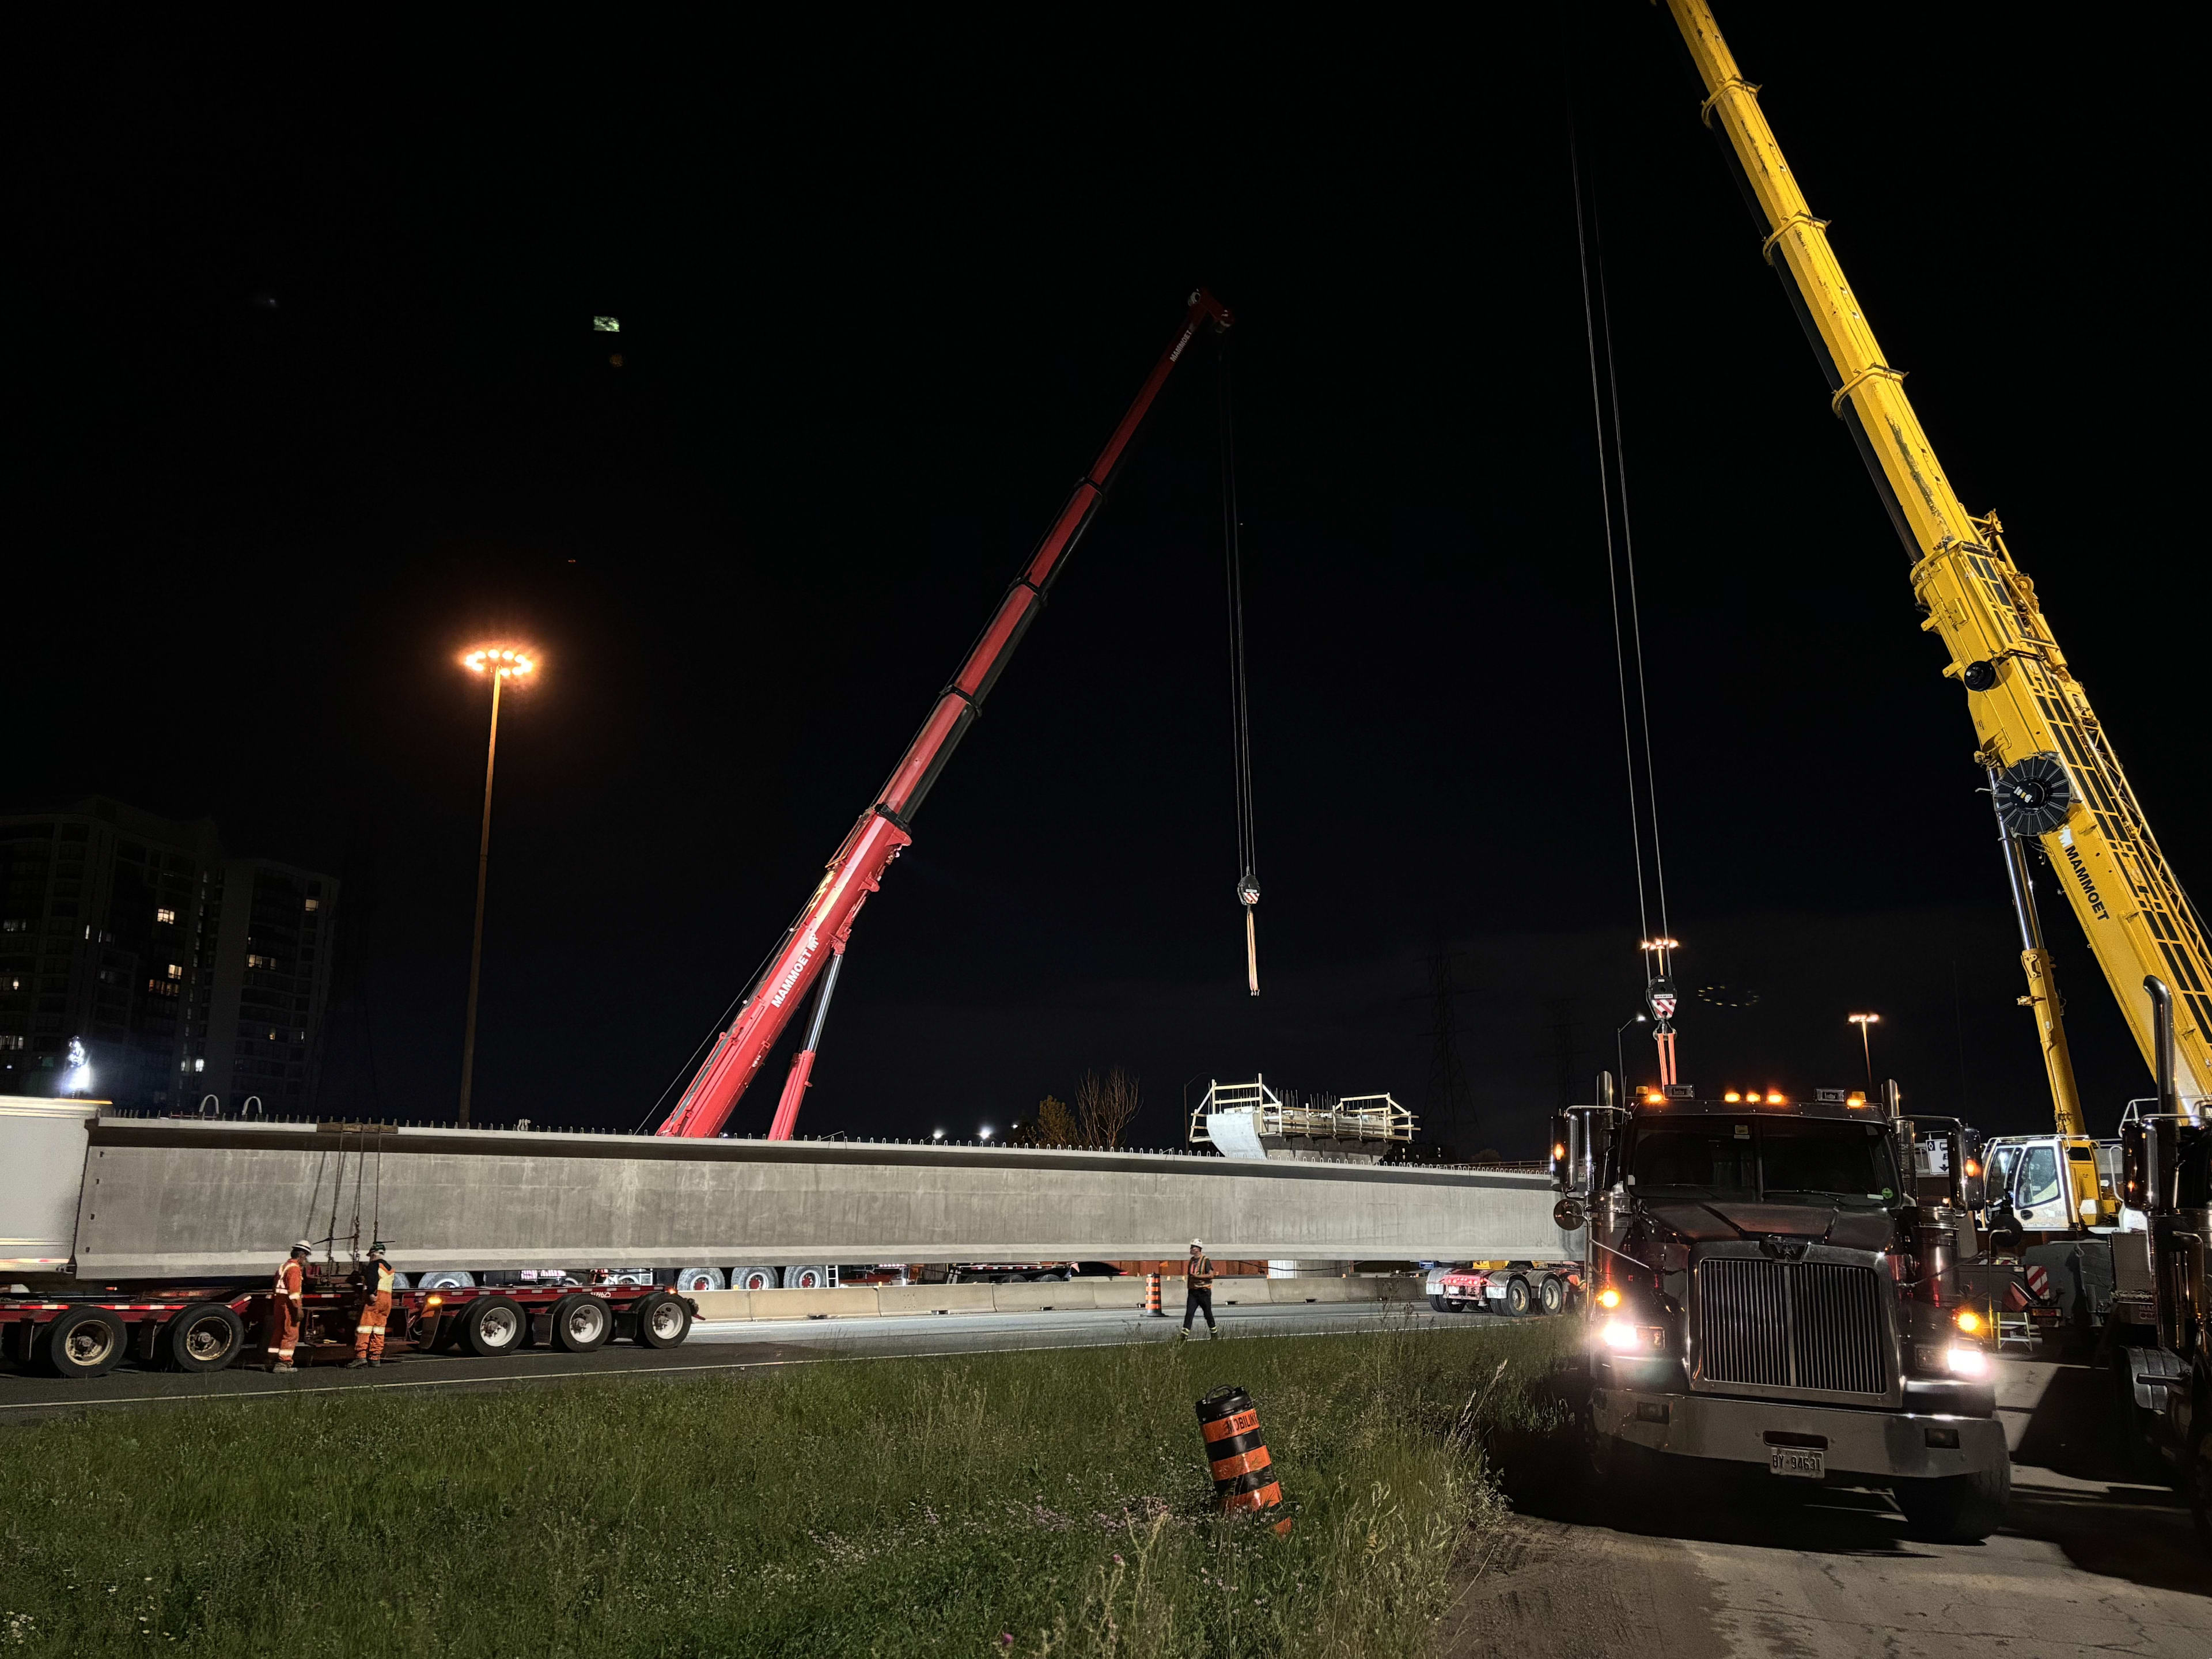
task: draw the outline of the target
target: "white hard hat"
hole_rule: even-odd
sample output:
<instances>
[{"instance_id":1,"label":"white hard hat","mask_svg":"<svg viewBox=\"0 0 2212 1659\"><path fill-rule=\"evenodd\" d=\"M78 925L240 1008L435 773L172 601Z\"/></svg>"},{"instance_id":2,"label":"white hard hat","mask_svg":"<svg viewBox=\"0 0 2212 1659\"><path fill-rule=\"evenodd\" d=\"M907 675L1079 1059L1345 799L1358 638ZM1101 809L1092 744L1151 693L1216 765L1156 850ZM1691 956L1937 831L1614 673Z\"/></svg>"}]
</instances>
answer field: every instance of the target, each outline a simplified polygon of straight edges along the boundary
<instances>
[{"instance_id":1,"label":"white hard hat","mask_svg":"<svg viewBox=\"0 0 2212 1659\"><path fill-rule=\"evenodd\" d=\"M293 1252L312 1254L314 1247L311 1241L302 1238L291 1247Z\"/></svg>"},{"instance_id":2,"label":"white hard hat","mask_svg":"<svg viewBox=\"0 0 2212 1659\"><path fill-rule=\"evenodd\" d=\"M1192 1249L1200 1249L1203 1248L1200 1241L1194 1238L1189 1245Z\"/></svg>"}]
</instances>

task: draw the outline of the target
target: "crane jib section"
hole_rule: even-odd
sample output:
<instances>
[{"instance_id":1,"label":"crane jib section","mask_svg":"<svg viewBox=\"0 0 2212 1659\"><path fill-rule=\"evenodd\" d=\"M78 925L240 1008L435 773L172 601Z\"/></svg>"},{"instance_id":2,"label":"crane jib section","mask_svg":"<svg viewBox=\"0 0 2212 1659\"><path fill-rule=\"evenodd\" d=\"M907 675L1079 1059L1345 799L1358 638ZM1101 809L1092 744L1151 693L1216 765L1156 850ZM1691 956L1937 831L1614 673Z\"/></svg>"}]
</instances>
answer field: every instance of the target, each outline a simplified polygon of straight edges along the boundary
<instances>
[{"instance_id":1,"label":"crane jib section","mask_svg":"<svg viewBox=\"0 0 2212 1659\"><path fill-rule=\"evenodd\" d=\"M859 911L891 862L912 840L910 822L988 696L1108 492L1167 380L1201 326L1227 328L1232 315L1211 294L1201 289L1191 295L1185 319L1103 447L1013 581L869 808L849 831L815 890L658 1133L695 1138L717 1135L830 957L842 955ZM788 1139L796 1109L796 1098L777 1111L771 1138Z\"/></svg>"},{"instance_id":2,"label":"crane jib section","mask_svg":"<svg viewBox=\"0 0 2212 1659\"><path fill-rule=\"evenodd\" d=\"M1832 410L1849 428L1912 562L1909 575L1928 630L1941 636L1952 658L1944 672L1965 685L1984 764L2002 769L2037 757L2057 757L2067 771L2065 811L2038 837L2147 1060L2153 1064L2153 1008L2142 981L2153 975L2174 989L2175 1042L2183 1092L2212 1097L2212 960L2203 922L2164 856L2085 692L2057 643L2032 581L2011 560L1996 515L1973 516L1957 498L1904 391L1905 374L1889 365L1827 240L1826 222L1814 217L1705 0L1667 0L1708 94L1703 112L1765 234L1765 246L1826 376ZM2056 1019L2055 1004L2038 1000L2039 1018Z\"/></svg>"}]
</instances>

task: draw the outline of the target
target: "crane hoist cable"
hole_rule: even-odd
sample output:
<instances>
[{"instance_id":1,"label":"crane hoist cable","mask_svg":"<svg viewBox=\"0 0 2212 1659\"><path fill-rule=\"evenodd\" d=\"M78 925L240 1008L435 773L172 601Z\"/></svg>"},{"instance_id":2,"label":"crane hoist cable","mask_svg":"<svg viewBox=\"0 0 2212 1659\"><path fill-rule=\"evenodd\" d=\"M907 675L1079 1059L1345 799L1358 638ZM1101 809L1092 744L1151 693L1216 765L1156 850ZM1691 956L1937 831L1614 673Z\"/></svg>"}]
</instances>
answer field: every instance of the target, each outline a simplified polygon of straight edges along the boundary
<instances>
[{"instance_id":1,"label":"crane hoist cable","mask_svg":"<svg viewBox=\"0 0 2212 1659\"><path fill-rule=\"evenodd\" d=\"M1244 915L1249 994L1260 994L1256 951L1255 907L1261 893L1256 875L1256 847L1244 614L1244 586L1241 556L1241 524L1237 487L1229 335L1219 337L1217 362L1218 404L1221 450L1222 510L1226 580L1232 732L1232 765L1239 872L1237 891Z\"/></svg>"},{"instance_id":2,"label":"crane hoist cable","mask_svg":"<svg viewBox=\"0 0 2212 1659\"><path fill-rule=\"evenodd\" d=\"M1646 962L1646 994L1662 1085L1675 1082L1674 1015L1678 1003L1671 976L1671 938L1656 796L1656 771L1618 390L1595 183L1586 191L1570 94L1569 146L1580 274L1624 754L1641 932L1639 944ZM1653 933L1650 919L1655 901L1660 927ZM1651 851L1649 886L1644 854L1646 840Z\"/></svg>"}]
</instances>

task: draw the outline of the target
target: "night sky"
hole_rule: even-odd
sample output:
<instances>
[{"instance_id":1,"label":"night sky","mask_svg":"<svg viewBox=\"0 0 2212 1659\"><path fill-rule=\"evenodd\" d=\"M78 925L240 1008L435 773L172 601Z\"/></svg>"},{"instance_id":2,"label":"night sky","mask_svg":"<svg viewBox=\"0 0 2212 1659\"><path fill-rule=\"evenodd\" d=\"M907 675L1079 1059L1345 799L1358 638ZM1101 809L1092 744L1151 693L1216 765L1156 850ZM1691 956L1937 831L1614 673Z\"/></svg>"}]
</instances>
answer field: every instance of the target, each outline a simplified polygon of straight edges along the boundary
<instances>
[{"instance_id":1,"label":"night sky","mask_svg":"<svg viewBox=\"0 0 2212 1659\"><path fill-rule=\"evenodd\" d=\"M1429 1126L1457 1149L1534 1155L1547 1113L1612 1056L1642 986L1568 164L1570 86L1605 238L1651 689L1684 1077L1708 1087L1859 1083L1855 1009L1880 1011L1874 1060L1916 1106L2024 1129L2050 1116L1965 702L1911 605L1905 562L1707 134L1693 75L1662 9L1626 0L1436 39L1147 33L1070 57L1041 37L579 40L567 60L520 61L512 41L445 38L337 73L207 37L113 40L62 57L17 159L26 434L7 593L5 809L47 809L97 791L173 817L214 816L229 848L333 872L346 884L322 1114L449 1118L458 1079L487 695L453 659L488 636L535 641L546 669L502 720L476 1100L477 1121L637 1125L775 941L1203 282L1233 306L1266 994L1242 984L1212 344L1199 349L856 930L801 1132L968 1135L1115 1063L1144 1079L1143 1142L1180 1139L1182 1093L1218 1075L1431 1105L1431 955L1449 951L1475 1118ZM2212 868L2197 654L2166 645L2163 612L2202 592L2168 285L2185 64L2131 59L2128 121L2099 118L2069 37L2011 6L1959 4L1839 42L1823 18L1736 4L1721 19L1963 498L1996 509L2185 883ZM2045 887L2092 1123L2149 1085L2068 911ZM785 1063L778 1054L731 1124L764 1130Z\"/></svg>"}]
</instances>

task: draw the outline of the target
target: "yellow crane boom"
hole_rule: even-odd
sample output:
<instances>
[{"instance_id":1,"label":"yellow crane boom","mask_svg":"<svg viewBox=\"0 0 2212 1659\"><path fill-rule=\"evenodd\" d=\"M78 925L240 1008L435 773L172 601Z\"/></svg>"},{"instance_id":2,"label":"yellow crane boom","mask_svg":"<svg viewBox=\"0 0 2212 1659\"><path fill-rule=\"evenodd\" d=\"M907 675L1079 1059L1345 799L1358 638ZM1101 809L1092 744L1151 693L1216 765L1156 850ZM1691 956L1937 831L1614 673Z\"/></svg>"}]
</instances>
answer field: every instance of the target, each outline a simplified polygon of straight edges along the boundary
<instances>
[{"instance_id":1,"label":"yellow crane boom","mask_svg":"<svg viewBox=\"0 0 2212 1659\"><path fill-rule=\"evenodd\" d=\"M1667 0L1708 93L1701 115L1727 139L1723 147L1767 232L1762 252L1775 263L1828 380L1832 410L1850 429L1912 562L1909 575L1928 630L1939 634L1952 658L1943 673L1961 682L2007 830L2039 838L2145 1058L2154 1072L2153 1005L2143 981L2154 975L2172 988L2180 1093L2212 1097L2212 961L2203 923L2165 859L2083 688L2060 651L2032 580L2013 562L1995 512L1977 518L1958 501L1903 389L1904 374L1888 363L1826 236L1826 222L1814 217L1705 0ZM2086 1134L2047 955L2031 929L2021 952L2062 1133Z\"/></svg>"}]
</instances>

